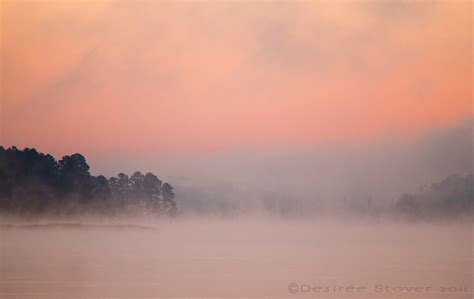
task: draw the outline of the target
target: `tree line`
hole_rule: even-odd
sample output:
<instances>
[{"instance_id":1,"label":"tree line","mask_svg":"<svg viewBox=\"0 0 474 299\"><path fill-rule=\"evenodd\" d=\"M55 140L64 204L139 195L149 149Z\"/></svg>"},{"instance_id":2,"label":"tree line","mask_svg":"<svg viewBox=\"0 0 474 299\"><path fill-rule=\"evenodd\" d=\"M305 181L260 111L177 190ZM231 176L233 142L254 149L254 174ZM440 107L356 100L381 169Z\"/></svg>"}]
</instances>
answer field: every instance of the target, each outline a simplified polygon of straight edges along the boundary
<instances>
[{"instance_id":1,"label":"tree line","mask_svg":"<svg viewBox=\"0 0 474 299\"><path fill-rule=\"evenodd\" d=\"M0 211L9 213L36 214L40 213L55 214L72 214L91 213L113 215L123 214L162 215L175 216L177 211L173 187L169 183L164 183L154 174L150 172L143 174L138 171L129 176L123 172L114 177L107 178L102 175L94 176L90 174L90 168L84 156L78 153L62 157L58 162L52 155L41 153L33 148L27 148L20 150L16 147L5 148L0 145Z\"/></svg>"},{"instance_id":2,"label":"tree line","mask_svg":"<svg viewBox=\"0 0 474 299\"><path fill-rule=\"evenodd\" d=\"M474 174L468 174L466 175L451 175L440 181L431 185L429 189L413 194L403 194L398 200L395 205L395 209L400 213L408 216L420 218L427 217L456 217L464 214L467 215L474 213Z\"/></svg>"},{"instance_id":3,"label":"tree line","mask_svg":"<svg viewBox=\"0 0 474 299\"><path fill-rule=\"evenodd\" d=\"M90 174L90 168L84 156L78 153L63 157L58 161L49 154L43 154L32 148L19 149L15 147L5 148L0 146L0 212L31 214L71 214L90 213L112 215L126 214L131 215L164 215L175 216L177 211L173 187L169 183L164 183L154 174L150 172L143 174L138 171L130 175L121 172L115 177L106 178L102 175L94 176ZM414 218L451 217L474 213L474 174L452 175L424 190L415 194L404 194L389 207L371 207L369 199L368 206L361 202L359 207L356 203L348 203L347 210L357 214L368 210L374 214L401 215ZM247 196L245 194L233 193L227 189L217 194L210 194L193 189L181 188L182 207L199 211L208 211L217 213L232 214L240 211L239 204L236 198ZM277 191L262 199L262 208L272 214L285 215L302 215L321 212L325 210L324 204L314 200L280 196Z\"/></svg>"}]
</instances>

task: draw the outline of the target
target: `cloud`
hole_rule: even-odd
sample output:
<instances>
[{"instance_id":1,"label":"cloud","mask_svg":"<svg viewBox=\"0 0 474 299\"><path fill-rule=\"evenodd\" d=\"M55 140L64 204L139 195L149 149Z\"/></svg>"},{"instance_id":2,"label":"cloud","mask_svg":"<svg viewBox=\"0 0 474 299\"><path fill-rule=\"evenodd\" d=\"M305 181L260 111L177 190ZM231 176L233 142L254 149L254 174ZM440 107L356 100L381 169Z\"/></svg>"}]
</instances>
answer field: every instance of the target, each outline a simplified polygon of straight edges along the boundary
<instances>
[{"instance_id":1,"label":"cloud","mask_svg":"<svg viewBox=\"0 0 474 299\"><path fill-rule=\"evenodd\" d=\"M438 3L418 8L416 4L370 4L319 2L276 3L258 2L219 2L207 3L114 1L95 3L75 3L71 6L42 3L9 3L5 5L3 57L6 62L2 69L4 84L2 95L6 142L23 146L38 146L59 151L82 147L88 156L99 148L104 151L120 147L145 153L204 151L256 146L283 147L289 144L299 147L307 147L339 140L368 140L382 137L390 131L408 135L451 124L471 115L471 85L470 14L466 12L464 3ZM35 128L25 127L24 120L37 124ZM64 134L77 134L77 138L63 139ZM78 143L78 139L88 139L90 143ZM54 140L68 144L61 148ZM41 135L45 130L51 135L47 138Z\"/></svg>"}]
</instances>

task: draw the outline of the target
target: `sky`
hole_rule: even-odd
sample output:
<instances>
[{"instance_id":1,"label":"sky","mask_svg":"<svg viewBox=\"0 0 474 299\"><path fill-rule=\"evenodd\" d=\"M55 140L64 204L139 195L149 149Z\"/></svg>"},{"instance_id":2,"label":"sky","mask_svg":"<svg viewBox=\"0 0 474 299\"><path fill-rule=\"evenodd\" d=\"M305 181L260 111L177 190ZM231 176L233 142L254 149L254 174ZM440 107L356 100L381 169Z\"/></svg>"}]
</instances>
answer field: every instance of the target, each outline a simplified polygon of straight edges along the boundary
<instances>
[{"instance_id":1,"label":"sky","mask_svg":"<svg viewBox=\"0 0 474 299\"><path fill-rule=\"evenodd\" d=\"M1 1L0 120L0 144L6 146L31 147L60 156L77 152L83 153L91 161L94 172L116 172L119 165L131 168L122 160L139 161L143 166L148 159L175 159L219 155L240 150L271 153L283 150L303 151L333 144L363 145L392 138L411 138L462 123L473 116L472 95L472 5L470 1L422 1L416 2L366 1L13 1Z\"/></svg>"}]
</instances>

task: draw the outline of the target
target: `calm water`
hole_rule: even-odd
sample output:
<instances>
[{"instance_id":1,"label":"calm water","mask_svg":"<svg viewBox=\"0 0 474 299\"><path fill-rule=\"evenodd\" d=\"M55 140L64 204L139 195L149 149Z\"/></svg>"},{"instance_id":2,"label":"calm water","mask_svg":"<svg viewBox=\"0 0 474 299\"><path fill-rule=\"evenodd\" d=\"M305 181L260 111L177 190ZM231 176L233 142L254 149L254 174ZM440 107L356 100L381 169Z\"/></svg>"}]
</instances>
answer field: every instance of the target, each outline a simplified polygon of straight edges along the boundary
<instances>
[{"instance_id":1,"label":"calm water","mask_svg":"<svg viewBox=\"0 0 474 299\"><path fill-rule=\"evenodd\" d=\"M109 225L105 226L87 226L3 227L0 231L0 298L146 298L187 297L352 298L471 298L473 262L472 226L468 225L445 225L310 221L240 219L236 220L181 220L170 222L142 223L138 226Z\"/></svg>"}]
</instances>

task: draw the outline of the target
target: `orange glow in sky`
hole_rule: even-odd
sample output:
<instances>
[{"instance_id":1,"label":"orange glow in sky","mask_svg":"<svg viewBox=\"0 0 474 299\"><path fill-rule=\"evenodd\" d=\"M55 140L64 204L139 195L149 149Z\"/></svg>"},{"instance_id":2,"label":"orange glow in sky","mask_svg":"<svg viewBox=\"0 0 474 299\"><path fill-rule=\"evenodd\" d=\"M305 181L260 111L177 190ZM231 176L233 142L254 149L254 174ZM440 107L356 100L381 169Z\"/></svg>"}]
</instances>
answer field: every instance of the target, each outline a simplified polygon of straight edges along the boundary
<instances>
[{"instance_id":1,"label":"orange glow in sky","mask_svg":"<svg viewBox=\"0 0 474 299\"><path fill-rule=\"evenodd\" d=\"M36 147L44 151L67 153L81 151L88 153L105 152L117 148L126 151L153 153L180 151L206 151L239 147L309 147L328 142L344 140L368 140L394 134L414 134L455 123L472 116L472 5L470 1L370 2L340 2L326 1L302 2L216 1L202 2L28 1L1 1L1 127L0 144Z\"/></svg>"}]
</instances>

